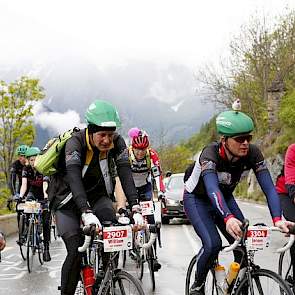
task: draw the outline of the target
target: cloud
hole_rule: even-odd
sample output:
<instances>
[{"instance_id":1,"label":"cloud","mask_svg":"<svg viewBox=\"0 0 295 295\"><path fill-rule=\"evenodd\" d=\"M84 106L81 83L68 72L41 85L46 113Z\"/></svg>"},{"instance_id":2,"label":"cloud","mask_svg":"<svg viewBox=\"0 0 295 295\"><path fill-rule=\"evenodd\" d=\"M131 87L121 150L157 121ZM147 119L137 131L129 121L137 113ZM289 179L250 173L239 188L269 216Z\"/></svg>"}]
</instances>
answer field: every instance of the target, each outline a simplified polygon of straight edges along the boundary
<instances>
[{"instance_id":1,"label":"cloud","mask_svg":"<svg viewBox=\"0 0 295 295\"><path fill-rule=\"evenodd\" d=\"M42 102L38 102L38 103L34 105L33 109L34 117L34 122L39 125L43 129L47 130L51 135L55 135L61 133L74 127L84 128L86 123L82 123L79 115L76 111L72 110L68 110L64 113L48 111L43 105Z\"/></svg>"}]
</instances>

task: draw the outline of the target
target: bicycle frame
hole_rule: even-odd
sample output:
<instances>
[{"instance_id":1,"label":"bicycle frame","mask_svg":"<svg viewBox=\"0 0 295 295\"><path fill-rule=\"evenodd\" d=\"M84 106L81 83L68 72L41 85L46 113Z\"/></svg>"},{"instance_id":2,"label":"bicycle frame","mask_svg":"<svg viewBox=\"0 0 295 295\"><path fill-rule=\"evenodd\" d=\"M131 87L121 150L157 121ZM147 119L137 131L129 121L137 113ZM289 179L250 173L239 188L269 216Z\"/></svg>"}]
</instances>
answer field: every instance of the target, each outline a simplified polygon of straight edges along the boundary
<instances>
[{"instance_id":1,"label":"bicycle frame","mask_svg":"<svg viewBox=\"0 0 295 295\"><path fill-rule=\"evenodd\" d=\"M228 293L234 295L245 275L247 276L248 284L250 291L250 295L254 295L254 288L252 280L252 272L260 268L259 266L254 263L254 257L257 250L250 250L246 248L247 233L249 225L249 221L245 219L242 229L243 235L240 241L235 241L234 244L228 247L223 247L223 251L228 252L235 250L235 251L239 251L242 253L242 257L240 263L241 266L244 266L239 272L238 276L233 285L229 286ZM287 250L293 244L294 240L294 236L291 236L288 244L284 247L277 250L277 252L283 252ZM272 231L278 231L280 229L273 227L268 228Z\"/></svg>"}]
</instances>

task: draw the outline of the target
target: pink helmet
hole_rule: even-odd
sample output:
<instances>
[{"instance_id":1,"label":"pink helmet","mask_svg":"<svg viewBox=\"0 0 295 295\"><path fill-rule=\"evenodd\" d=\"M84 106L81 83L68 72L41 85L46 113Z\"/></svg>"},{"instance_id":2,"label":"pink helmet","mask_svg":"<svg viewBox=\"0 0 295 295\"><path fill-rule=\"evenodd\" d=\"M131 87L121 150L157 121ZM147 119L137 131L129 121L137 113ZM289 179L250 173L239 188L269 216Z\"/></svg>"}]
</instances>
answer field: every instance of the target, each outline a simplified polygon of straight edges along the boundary
<instances>
[{"instance_id":1,"label":"pink helmet","mask_svg":"<svg viewBox=\"0 0 295 295\"><path fill-rule=\"evenodd\" d=\"M145 149L149 146L149 142L148 135L144 130L140 130L139 128L135 127L129 130L128 134L132 141L132 147L136 149Z\"/></svg>"}]
</instances>

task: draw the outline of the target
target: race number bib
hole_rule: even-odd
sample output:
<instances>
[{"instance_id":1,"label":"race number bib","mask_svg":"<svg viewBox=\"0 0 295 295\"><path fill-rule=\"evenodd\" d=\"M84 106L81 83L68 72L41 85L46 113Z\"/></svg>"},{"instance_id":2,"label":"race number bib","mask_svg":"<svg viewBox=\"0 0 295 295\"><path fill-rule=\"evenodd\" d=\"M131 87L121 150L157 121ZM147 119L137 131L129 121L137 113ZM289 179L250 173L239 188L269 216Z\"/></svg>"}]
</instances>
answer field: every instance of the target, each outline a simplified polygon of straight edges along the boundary
<instances>
[{"instance_id":1,"label":"race number bib","mask_svg":"<svg viewBox=\"0 0 295 295\"><path fill-rule=\"evenodd\" d=\"M154 210L153 201L142 201L144 202L140 202L140 204L142 216L151 215L155 214L154 213Z\"/></svg>"},{"instance_id":2,"label":"race number bib","mask_svg":"<svg viewBox=\"0 0 295 295\"><path fill-rule=\"evenodd\" d=\"M268 227L264 226L249 226L248 228L247 235L247 239L246 243L248 251L249 250L262 250L268 247L270 242L270 236Z\"/></svg>"},{"instance_id":3,"label":"race number bib","mask_svg":"<svg viewBox=\"0 0 295 295\"><path fill-rule=\"evenodd\" d=\"M116 226L112 227L107 227L103 228L103 235L104 251L107 252L112 252L124 250L128 250L132 249L132 230L130 226Z\"/></svg>"}]
</instances>

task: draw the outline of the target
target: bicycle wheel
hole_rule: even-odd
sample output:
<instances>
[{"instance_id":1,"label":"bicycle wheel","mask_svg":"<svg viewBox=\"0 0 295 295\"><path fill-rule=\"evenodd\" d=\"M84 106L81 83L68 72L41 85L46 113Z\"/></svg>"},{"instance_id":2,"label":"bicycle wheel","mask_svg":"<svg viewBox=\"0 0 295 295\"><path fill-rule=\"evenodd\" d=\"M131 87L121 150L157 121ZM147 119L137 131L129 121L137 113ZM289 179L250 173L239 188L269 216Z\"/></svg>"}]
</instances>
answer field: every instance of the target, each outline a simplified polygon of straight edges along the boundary
<instances>
[{"instance_id":1,"label":"bicycle wheel","mask_svg":"<svg viewBox=\"0 0 295 295\"><path fill-rule=\"evenodd\" d=\"M265 269L258 269L251 272L251 277L253 288L253 295L259 294L276 295L280 294L281 295L294 295L287 283L277 274L272 271ZM237 289L235 293L237 295L246 295L250 294L250 290L248 279L246 276L241 282Z\"/></svg>"},{"instance_id":2,"label":"bicycle wheel","mask_svg":"<svg viewBox=\"0 0 295 295\"><path fill-rule=\"evenodd\" d=\"M28 229L27 240L27 258L26 256L28 272L30 273L32 271L34 256L36 251L35 240L34 242L35 236L35 229L34 222L32 221L30 221Z\"/></svg>"},{"instance_id":3,"label":"bicycle wheel","mask_svg":"<svg viewBox=\"0 0 295 295\"><path fill-rule=\"evenodd\" d=\"M43 261L44 245L42 238L41 238L39 230L40 226L40 225L37 226L36 239L36 247L38 252L38 256L40 264L43 265L44 261Z\"/></svg>"},{"instance_id":4,"label":"bicycle wheel","mask_svg":"<svg viewBox=\"0 0 295 295\"><path fill-rule=\"evenodd\" d=\"M137 278L141 280L142 280L144 271L144 257L142 251L143 251L140 247L136 246L135 245L133 250L131 250L133 255L135 256L134 259L136 263L136 270Z\"/></svg>"},{"instance_id":5,"label":"bicycle wheel","mask_svg":"<svg viewBox=\"0 0 295 295\"><path fill-rule=\"evenodd\" d=\"M190 262L187 272L186 276L185 291L185 295L189 295L189 291L191 286L195 280L196 266L196 255L195 255ZM214 274L215 273L211 270L210 269L206 278L205 289L205 295L217 295L218 293L217 289L216 288L216 280Z\"/></svg>"},{"instance_id":6,"label":"bicycle wheel","mask_svg":"<svg viewBox=\"0 0 295 295\"><path fill-rule=\"evenodd\" d=\"M283 252L280 254L279 261L278 274L284 279L293 291L294 293L295 289L295 283L294 270L291 261L290 251L285 251L287 252Z\"/></svg>"},{"instance_id":7,"label":"bicycle wheel","mask_svg":"<svg viewBox=\"0 0 295 295\"><path fill-rule=\"evenodd\" d=\"M108 284L107 289L106 287L102 294L105 295L115 294L118 295L127 295L125 294L132 295L144 295L144 292L139 281L134 277L130 274L122 270L116 272L113 278L113 284ZM110 289L112 288L113 290Z\"/></svg>"},{"instance_id":8,"label":"bicycle wheel","mask_svg":"<svg viewBox=\"0 0 295 295\"><path fill-rule=\"evenodd\" d=\"M21 256L23 260L26 260L23 248L25 246L23 245L24 239L24 229L25 231L24 225L25 227L24 220L24 215L22 214L20 215L19 224L18 240L18 244L20 249Z\"/></svg>"},{"instance_id":9,"label":"bicycle wheel","mask_svg":"<svg viewBox=\"0 0 295 295\"><path fill-rule=\"evenodd\" d=\"M154 248L152 245L147 251L147 259L148 265L150 276L150 277L152 284L152 289L154 292L155 288L155 279L154 262L155 258L154 253Z\"/></svg>"}]
</instances>

